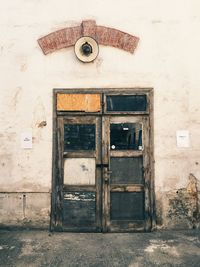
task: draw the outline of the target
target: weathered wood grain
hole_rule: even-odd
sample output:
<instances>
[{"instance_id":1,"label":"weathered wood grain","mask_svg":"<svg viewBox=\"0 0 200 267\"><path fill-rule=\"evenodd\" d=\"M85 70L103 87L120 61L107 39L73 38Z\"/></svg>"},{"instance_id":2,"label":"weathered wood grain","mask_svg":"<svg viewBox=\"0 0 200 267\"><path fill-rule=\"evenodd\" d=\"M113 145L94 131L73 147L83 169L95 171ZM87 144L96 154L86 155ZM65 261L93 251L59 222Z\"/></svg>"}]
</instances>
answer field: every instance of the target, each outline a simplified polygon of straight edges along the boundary
<instances>
[{"instance_id":1,"label":"weathered wood grain","mask_svg":"<svg viewBox=\"0 0 200 267\"><path fill-rule=\"evenodd\" d=\"M97 112L101 110L101 101L100 94L57 94L57 110L60 111L74 111L93 112Z\"/></svg>"}]
</instances>

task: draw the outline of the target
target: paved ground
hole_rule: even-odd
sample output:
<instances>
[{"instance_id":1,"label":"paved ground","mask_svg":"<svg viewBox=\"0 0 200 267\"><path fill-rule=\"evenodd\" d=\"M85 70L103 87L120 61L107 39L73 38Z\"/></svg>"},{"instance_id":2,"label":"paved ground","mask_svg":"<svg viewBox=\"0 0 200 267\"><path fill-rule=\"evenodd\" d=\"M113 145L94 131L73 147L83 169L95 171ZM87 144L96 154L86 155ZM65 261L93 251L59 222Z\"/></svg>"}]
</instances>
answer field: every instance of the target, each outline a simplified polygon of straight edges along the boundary
<instances>
[{"instance_id":1,"label":"paved ground","mask_svg":"<svg viewBox=\"0 0 200 267\"><path fill-rule=\"evenodd\" d=\"M160 231L149 233L101 234L89 233L85 234L81 233L56 233L50 234L44 231L6 231L0 230L0 266L35 267L57 266L72 267L76 266L80 267L84 266L89 267L119 266L126 267L142 267L161 266L200 267L200 230L176 231Z\"/></svg>"}]
</instances>

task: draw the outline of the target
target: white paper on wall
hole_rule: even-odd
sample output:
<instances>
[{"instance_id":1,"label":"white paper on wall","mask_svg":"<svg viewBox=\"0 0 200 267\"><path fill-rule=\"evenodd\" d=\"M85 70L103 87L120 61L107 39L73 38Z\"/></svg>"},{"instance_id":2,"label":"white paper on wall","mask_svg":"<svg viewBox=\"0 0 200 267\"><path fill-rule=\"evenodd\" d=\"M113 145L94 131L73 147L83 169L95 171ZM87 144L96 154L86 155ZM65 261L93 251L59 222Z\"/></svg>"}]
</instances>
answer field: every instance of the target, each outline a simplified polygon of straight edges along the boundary
<instances>
[{"instance_id":1,"label":"white paper on wall","mask_svg":"<svg viewBox=\"0 0 200 267\"><path fill-rule=\"evenodd\" d=\"M27 132L22 132L21 135L21 148L26 149L31 149L32 147L32 131L25 131Z\"/></svg>"},{"instance_id":2,"label":"white paper on wall","mask_svg":"<svg viewBox=\"0 0 200 267\"><path fill-rule=\"evenodd\" d=\"M189 132L188 130L178 130L176 131L177 147L182 148L186 148L190 147Z\"/></svg>"}]
</instances>

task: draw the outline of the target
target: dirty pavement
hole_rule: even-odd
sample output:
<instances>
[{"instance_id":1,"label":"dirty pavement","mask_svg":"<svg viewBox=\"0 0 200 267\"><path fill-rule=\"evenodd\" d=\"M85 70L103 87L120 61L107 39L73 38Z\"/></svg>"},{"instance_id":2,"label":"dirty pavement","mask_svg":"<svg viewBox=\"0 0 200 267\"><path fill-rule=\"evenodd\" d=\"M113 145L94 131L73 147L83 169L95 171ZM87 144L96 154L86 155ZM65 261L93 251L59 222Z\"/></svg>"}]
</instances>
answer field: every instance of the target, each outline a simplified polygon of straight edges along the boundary
<instances>
[{"instance_id":1,"label":"dirty pavement","mask_svg":"<svg viewBox=\"0 0 200 267\"><path fill-rule=\"evenodd\" d=\"M70 267L76 266L81 267L99 267L109 266L113 267L117 266L124 267L142 267L161 266L200 267L200 230L170 231L157 231L149 233L112 233L107 234L97 233L50 233L46 231L27 230L21 231L12 231L0 230L0 266L4 267L8 266L27 267L44 267L48 266L55 267L57 266Z\"/></svg>"}]
</instances>

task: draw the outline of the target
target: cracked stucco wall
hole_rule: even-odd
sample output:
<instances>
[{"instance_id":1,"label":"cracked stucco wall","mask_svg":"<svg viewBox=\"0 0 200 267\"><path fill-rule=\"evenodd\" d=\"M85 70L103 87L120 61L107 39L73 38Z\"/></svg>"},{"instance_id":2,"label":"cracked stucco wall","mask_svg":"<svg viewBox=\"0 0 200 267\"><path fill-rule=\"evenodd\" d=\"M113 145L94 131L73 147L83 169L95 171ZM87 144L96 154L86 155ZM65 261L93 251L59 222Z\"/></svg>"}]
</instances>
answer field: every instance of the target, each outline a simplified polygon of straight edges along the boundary
<instances>
[{"instance_id":1,"label":"cracked stucco wall","mask_svg":"<svg viewBox=\"0 0 200 267\"><path fill-rule=\"evenodd\" d=\"M139 0L117 1L109 0L105 2L96 0L85 2L75 0L69 3L63 0L57 1L34 1L16 0L1 3L0 15L1 37L0 52L0 190L0 223L7 225L22 225L27 222L31 225L49 225L51 179L52 135L52 88L127 87L154 87L154 132L155 154L155 184L157 215L157 223L163 227L178 227L181 221L185 221L181 227L196 227L194 211L188 203L193 202L193 195L187 190L191 173L199 183L200 175L200 140L199 136L200 128L200 77L199 72L200 48L200 38L199 34L200 22L199 10L200 4L198 0L156 1ZM94 19L98 24L116 28L139 37L140 41L134 55L125 52L114 48L101 46L99 55L95 62L86 65L79 62L75 56L72 48L63 49L45 57L37 43L37 39L51 32L62 28L79 25L83 19ZM176 131L180 129L188 130L190 134L190 148L176 148ZM22 149L20 145L20 134L27 129L32 129L33 139L33 148L29 150ZM28 202L24 217L24 193ZM110 15L114 7L114 15Z\"/></svg>"}]
</instances>

